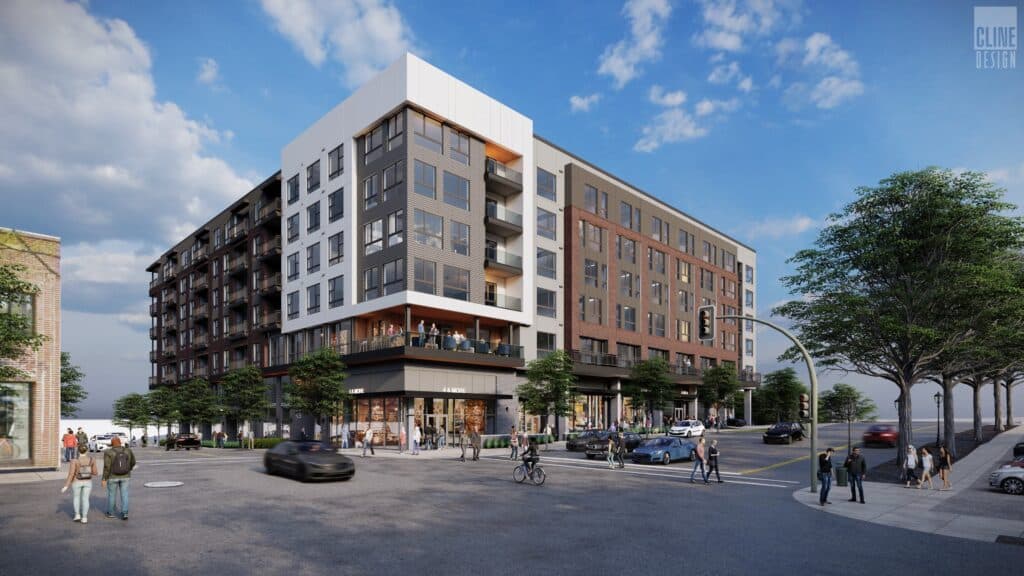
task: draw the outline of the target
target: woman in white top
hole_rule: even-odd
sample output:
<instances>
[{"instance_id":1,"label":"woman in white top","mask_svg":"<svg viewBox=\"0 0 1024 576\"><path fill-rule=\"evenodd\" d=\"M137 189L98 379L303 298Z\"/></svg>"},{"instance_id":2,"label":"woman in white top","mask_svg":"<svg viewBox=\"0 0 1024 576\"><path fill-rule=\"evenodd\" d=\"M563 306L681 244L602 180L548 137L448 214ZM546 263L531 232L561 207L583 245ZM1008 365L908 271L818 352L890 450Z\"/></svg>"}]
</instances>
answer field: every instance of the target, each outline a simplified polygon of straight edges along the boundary
<instances>
[{"instance_id":1,"label":"woman in white top","mask_svg":"<svg viewBox=\"0 0 1024 576\"><path fill-rule=\"evenodd\" d=\"M74 522L88 523L89 502L92 488L92 478L98 474L97 467L95 460L89 453L88 446L81 443L78 447L79 457L72 461L67 479L61 491L65 493L70 486L73 492Z\"/></svg>"},{"instance_id":2,"label":"woman in white top","mask_svg":"<svg viewBox=\"0 0 1024 576\"><path fill-rule=\"evenodd\" d=\"M906 451L906 459L904 465L904 470L906 482L906 488L909 488L912 480L917 481L916 469L918 460L915 448L913 445L908 445Z\"/></svg>"},{"instance_id":3,"label":"woman in white top","mask_svg":"<svg viewBox=\"0 0 1024 576\"><path fill-rule=\"evenodd\" d=\"M927 480L930 489L934 489L932 481L932 475L933 457L925 447L920 450L921 455L922 471L921 479L918 480L918 489L922 488L924 482Z\"/></svg>"}]
</instances>

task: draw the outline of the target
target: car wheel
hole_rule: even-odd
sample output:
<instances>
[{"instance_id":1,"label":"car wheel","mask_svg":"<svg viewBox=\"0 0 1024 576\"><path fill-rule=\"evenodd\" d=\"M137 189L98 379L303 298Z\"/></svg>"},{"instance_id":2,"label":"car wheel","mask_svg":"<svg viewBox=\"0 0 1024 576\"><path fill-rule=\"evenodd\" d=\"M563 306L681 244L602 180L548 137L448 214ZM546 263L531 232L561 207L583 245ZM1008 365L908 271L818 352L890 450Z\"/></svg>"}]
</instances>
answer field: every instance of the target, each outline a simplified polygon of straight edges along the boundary
<instances>
[{"instance_id":1,"label":"car wheel","mask_svg":"<svg viewBox=\"0 0 1024 576\"><path fill-rule=\"evenodd\" d=\"M266 473L271 476L276 474L275 468L270 460L265 460L265 465Z\"/></svg>"},{"instance_id":2,"label":"car wheel","mask_svg":"<svg viewBox=\"0 0 1024 576\"><path fill-rule=\"evenodd\" d=\"M670 454L666 452L666 453L663 454L662 461L663 464L668 465L671 463L671 458Z\"/></svg>"},{"instance_id":3,"label":"car wheel","mask_svg":"<svg viewBox=\"0 0 1024 576\"><path fill-rule=\"evenodd\" d=\"M309 481L309 474L307 465L302 465L298 470L297 477L300 481L305 482Z\"/></svg>"},{"instance_id":4,"label":"car wheel","mask_svg":"<svg viewBox=\"0 0 1024 576\"><path fill-rule=\"evenodd\" d=\"M1001 484L1002 489L1008 494L1017 495L1024 494L1024 481L1018 478L1006 478Z\"/></svg>"}]
</instances>

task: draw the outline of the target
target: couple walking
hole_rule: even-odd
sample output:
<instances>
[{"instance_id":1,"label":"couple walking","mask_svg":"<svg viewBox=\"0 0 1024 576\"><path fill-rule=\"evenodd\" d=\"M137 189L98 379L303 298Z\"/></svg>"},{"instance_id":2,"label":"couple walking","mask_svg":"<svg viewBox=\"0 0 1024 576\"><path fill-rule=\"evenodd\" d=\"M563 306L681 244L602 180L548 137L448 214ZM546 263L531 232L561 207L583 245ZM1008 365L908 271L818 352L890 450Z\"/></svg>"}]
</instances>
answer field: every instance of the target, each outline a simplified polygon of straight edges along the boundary
<instances>
[{"instance_id":1,"label":"couple walking","mask_svg":"<svg viewBox=\"0 0 1024 576\"><path fill-rule=\"evenodd\" d=\"M848 472L851 495L850 502L858 502L858 494L860 503L865 503L863 485L863 481L866 477L867 465L859 447L855 447L845 461L843 466ZM819 495L819 505L824 506L832 503L828 499L832 481L832 458L835 451L830 447L823 453L818 455L818 469L817 476L821 484Z\"/></svg>"},{"instance_id":2,"label":"couple walking","mask_svg":"<svg viewBox=\"0 0 1024 576\"><path fill-rule=\"evenodd\" d=\"M719 471L719 457L720 453L717 447L718 440L712 440L710 448L705 451L705 439L702 435L694 451L694 465L691 473L690 482L695 483L694 477L699 468L701 474L701 478L705 484L709 484L709 479L713 471L717 479L717 483L723 483ZM707 469L705 469L705 463L707 463Z\"/></svg>"},{"instance_id":3,"label":"couple walking","mask_svg":"<svg viewBox=\"0 0 1024 576\"><path fill-rule=\"evenodd\" d=\"M104 452L104 462L101 485L107 490L107 518L115 518L117 497L119 493L122 520L127 521L129 508L129 486L131 471L136 465L135 457L130 448L122 446L119 438L115 436L111 441L111 448ZM73 522L87 523L90 506L89 500L93 484L93 479L98 473L96 461L89 453L87 444L78 444L78 458L72 460L68 476L61 492L72 489L74 514Z\"/></svg>"}]
</instances>

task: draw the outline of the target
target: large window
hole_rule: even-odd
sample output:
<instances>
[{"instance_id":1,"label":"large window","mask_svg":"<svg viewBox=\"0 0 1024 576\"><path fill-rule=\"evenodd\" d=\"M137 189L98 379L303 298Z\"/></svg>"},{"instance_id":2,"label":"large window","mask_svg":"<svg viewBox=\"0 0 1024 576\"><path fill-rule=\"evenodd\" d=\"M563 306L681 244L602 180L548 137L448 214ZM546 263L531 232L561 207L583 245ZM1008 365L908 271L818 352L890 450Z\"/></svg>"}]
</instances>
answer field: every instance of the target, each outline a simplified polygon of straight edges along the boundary
<instances>
[{"instance_id":1,"label":"large window","mask_svg":"<svg viewBox=\"0 0 1024 576\"><path fill-rule=\"evenodd\" d=\"M35 294L21 294L17 300L7 301L0 301L0 314L7 314L20 317L20 319L13 319L18 324L24 324L24 330L31 334L35 334L35 318L34 314L35 302ZM20 326L16 330L23 330Z\"/></svg>"},{"instance_id":2,"label":"large window","mask_svg":"<svg viewBox=\"0 0 1024 576\"><path fill-rule=\"evenodd\" d=\"M299 200L299 184L298 175L295 175L287 180L287 202L289 205ZM215 244L219 246L219 242Z\"/></svg>"},{"instance_id":3,"label":"large window","mask_svg":"<svg viewBox=\"0 0 1024 576\"><path fill-rule=\"evenodd\" d=\"M556 176L542 169L537 168L537 192L538 196L554 201L556 200Z\"/></svg>"},{"instance_id":4,"label":"large window","mask_svg":"<svg viewBox=\"0 0 1024 576\"><path fill-rule=\"evenodd\" d=\"M307 293L307 314L311 314L319 312L320 308L320 283L307 287L306 291Z\"/></svg>"},{"instance_id":5,"label":"large window","mask_svg":"<svg viewBox=\"0 0 1024 576\"><path fill-rule=\"evenodd\" d=\"M328 195L329 211L329 222L333 222L343 217L344 215L344 188L332 192Z\"/></svg>"},{"instance_id":6,"label":"large window","mask_svg":"<svg viewBox=\"0 0 1024 576\"><path fill-rule=\"evenodd\" d=\"M300 215L297 213L287 218L287 241L290 243L297 239L299 235L299 223Z\"/></svg>"},{"instance_id":7,"label":"large window","mask_svg":"<svg viewBox=\"0 0 1024 576\"><path fill-rule=\"evenodd\" d=\"M581 248L587 248L596 252L602 252L604 241L604 229L582 220L579 223L579 229L578 231Z\"/></svg>"},{"instance_id":8,"label":"large window","mask_svg":"<svg viewBox=\"0 0 1024 576\"><path fill-rule=\"evenodd\" d=\"M691 264L687 262L677 259L677 265L676 276L680 283L690 283Z\"/></svg>"},{"instance_id":9,"label":"large window","mask_svg":"<svg viewBox=\"0 0 1024 576\"><path fill-rule=\"evenodd\" d=\"M620 261L627 262L635 264L636 260L636 241L620 236L616 236L616 242L617 256Z\"/></svg>"},{"instance_id":10,"label":"large window","mask_svg":"<svg viewBox=\"0 0 1024 576\"><path fill-rule=\"evenodd\" d=\"M449 157L456 161L468 165L470 164L470 137L466 134L457 131L453 129L449 129Z\"/></svg>"},{"instance_id":11,"label":"large window","mask_svg":"<svg viewBox=\"0 0 1024 576\"><path fill-rule=\"evenodd\" d=\"M417 112L410 112L410 123L413 129L416 143L421 146L439 154L442 153L442 128L441 123Z\"/></svg>"},{"instance_id":12,"label":"large window","mask_svg":"<svg viewBox=\"0 0 1024 576\"><path fill-rule=\"evenodd\" d=\"M590 212L598 215L603 218L607 218L607 213L608 197L607 192L598 191L595 187L588 185L584 185L584 209Z\"/></svg>"},{"instance_id":13,"label":"large window","mask_svg":"<svg viewBox=\"0 0 1024 576\"><path fill-rule=\"evenodd\" d=\"M666 273L666 257L665 253L648 247L648 264L649 270L662 274Z\"/></svg>"},{"instance_id":14,"label":"large window","mask_svg":"<svg viewBox=\"0 0 1024 576\"><path fill-rule=\"evenodd\" d=\"M537 315L549 317L556 317L557 313L556 292L537 287Z\"/></svg>"},{"instance_id":15,"label":"large window","mask_svg":"<svg viewBox=\"0 0 1024 576\"><path fill-rule=\"evenodd\" d=\"M320 203L318 201L307 207L307 233L314 232L320 228Z\"/></svg>"},{"instance_id":16,"label":"large window","mask_svg":"<svg viewBox=\"0 0 1024 576\"><path fill-rule=\"evenodd\" d=\"M753 267L749 266L744 266L744 270L745 280L746 283L754 283L754 271Z\"/></svg>"},{"instance_id":17,"label":"large window","mask_svg":"<svg viewBox=\"0 0 1024 576\"><path fill-rule=\"evenodd\" d=\"M683 252L690 254L694 254L694 248L695 240L694 235L685 230L680 228L678 232L678 249Z\"/></svg>"},{"instance_id":18,"label":"large window","mask_svg":"<svg viewBox=\"0 0 1024 576\"><path fill-rule=\"evenodd\" d=\"M444 265L444 296L446 297L469 301L470 295L470 274L468 270L452 266Z\"/></svg>"},{"instance_id":19,"label":"large window","mask_svg":"<svg viewBox=\"0 0 1024 576\"><path fill-rule=\"evenodd\" d=\"M365 301L377 298L380 296L380 269L376 267L372 267L363 271L363 300Z\"/></svg>"},{"instance_id":20,"label":"large window","mask_svg":"<svg viewBox=\"0 0 1024 576\"><path fill-rule=\"evenodd\" d=\"M541 358L545 357L556 350L556 335L552 333L541 332L537 332L537 357Z\"/></svg>"},{"instance_id":21,"label":"large window","mask_svg":"<svg viewBox=\"0 0 1024 576\"><path fill-rule=\"evenodd\" d=\"M293 319L299 316L299 291L293 291L287 295L287 314L289 319Z\"/></svg>"},{"instance_id":22,"label":"large window","mask_svg":"<svg viewBox=\"0 0 1024 576\"><path fill-rule=\"evenodd\" d=\"M702 259L706 262L710 263L717 264L717 248L711 243L707 241L703 241L702 246L703 246L702 253Z\"/></svg>"},{"instance_id":23,"label":"large window","mask_svg":"<svg viewBox=\"0 0 1024 576\"><path fill-rule=\"evenodd\" d=\"M537 207L537 235L554 240L555 240L557 235L557 220L555 214L546 210Z\"/></svg>"},{"instance_id":24,"label":"large window","mask_svg":"<svg viewBox=\"0 0 1024 576\"><path fill-rule=\"evenodd\" d=\"M414 242L440 249L443 249L443 218L437 215L417 209L414 209Z\"/></svg>"},{"instance_id":25,"label":"large window","mask_svg":"<svg viewBox=\"0 0 1024 576\"><path fill-rule=\"evenodd\" d=\"M669 224L656 216L651 216L651 225L650 236L656 240L667 244L670 242L669 235Z\"/></svg>"},{"instance_id":26,"label":"large window","mask_svg":"<svg viewBox=\"0 0 1024 576\"><path fill-rule=\"evenodd\" d=\"M722 265L725 270L729 272L735 272L736 266L736 257L733 253L723 250L722 251Z\"/></svg>"},{"instance_id":27,"label":"large window","mask_svg":"<svg viewBox=\"0 0 1024 576\"><path fill-rule=\"evenodd\" d=\"M641 229L640 221L641 217L640 209L625 202L620 202L620 225L631 229L640 233Z\"/></svg>"},{"instance_id":28,"label":"large window","mask_svg":"<svg viewBox=\"0 0 1024 576\"><path fill-rule=\"evenodd\" d=\"M616 305L616 327L620 329L631 331L636 331L636 307L621 305Z\"/></svg>"},{"instance_id":29,"label":"large window","mask_svg":"<svg viewBox=\"0 0 1024 576\"><path fill-rule=\"evenodd\" d=\"M678 310L679 314L692 312L693 310L694 298L692 293L684 290L680 290L677 292Z\"/></svg>"},{"instance_id":30,"label":"large window","mask_svg":"<svg viewBox=\"0 0 1024 576\"><path fill-rule=\"evenodd\" d=\"M700 271L700 283L703 289L710 291L714 291L715 287L714 278L714 273L705 269L701 268Z\"/></svg>"},{"instance_id":31,"label":"large window","mask_svg":"<svg viewBox=\"0 0 1024 576\"><path fill-rule=\"evenodd\" d=\"M404 110L391 117L388 121L388 131L387 135L388 143L388 149L391 150L395 149L402 144L402 137L404 130Z\"/></svg>"},{"instance_id":32,"label":"large window","mask_svg":"<svg viewBox=\"0 0 1024 576\"><path fill-rule=\"evenodd\" d=\"M342 173L344 169L344 149L343 145L339 145L328 153L329 169L329 179L333 179Z\"/></svg>"},{"instance_id":33,"label":"large window","mask_svg":"<svg viewBox=\"0 0 1024 576\"><path fill-rule=\"evenodd\" d=\"M329 308L336 308L344 305L344 276L341 275L328 280L329 296Z\"/></svg>"},{"instance_id":34,"label":"large window","mask_svg":"<svg viewBox=\"0 0 1024 576\"><path fill-rule=\"evenodd\" d=\"M398 210L388 215L388 247L395 246L404 242L404 210Z\"/></svg>"},{"instance_id":35,"label":"large window","mask_svg":"<svg viewBox=\"0 0 1024 576\"><path fill-rule=\"evenodd\" d=\"M338 263L344 258L344 232L340 232L329 237L328 241L329 249L329 265L333 265Z\"/></svg>"},{"instance_id":36,"label":"large window","mask_svg":"<svg viewBox=\"0 0 1024 576\"><path fill-rule=\"evenodd\" d=\"M470 210L470 182L466 179L446 171L444 173L444 202L450 205L466 210Z\"/></svg>"},{"instance_id":37,"label":"large window","mask_svg":"<svg viewBox=\"0 0 1024 576\"><path fill-rule=\"evenodd\" d=\"M584 259L584 284L589 286L598 287L598 272L599 266L597 261L589 259Z\"/></svg>"},{"instance_id":38,"label":"large window","mask_svg":"<svg viewBox=\"0 0 1024 576\"><path fill-rule=\"evenodd\" d=\"M414 189L416 193L432 198L436 198L436 170L435 166L416 160L414 166Z\"/></svg>"},{"instance_id":39,"label":"large window","mask_svg":"<svg viewBox=\"0 0 1024 576\"><path fill-rule=\"evenodd\" d=\"M383 153L383 146L385 129L387 122L385 121L380 124L364 136L364 165L367 165L381 157Z\"/></svg>"},{"instance_id":40,"label":"large window","mask_svg":"<svg viewBox=\"0 0 1024 576\"><path fill-rule=\"evenodd\" d=\"M656 305L660 305L664 303L666 294L665 295L666 285L658 281L652 281L650 284L650 303Z\"/></svg>"},{"instance_id":41,"label":"large window","mask_svg":"<svg viewBox=\"0 0 1024 576\"><path fill-rule=\"evenodd\" d=\"M314 163L307 167L307 194L319 189L320 184L320 161L318 160L314 162Z\"/></svg>"},{"instance_id":42,"label":"large window","mask_svg":"<svg viewBox=\"0 0 1024 576\"><path fill-rule=\"evenodd\" d=\"M676 319L676 337L679 341L686 342L690 342L690 336L691 324L689 320Z\"/></svg>"},{"instance_id":43,"label":"large window","mask_svg":"<svg viewBox=\"0 0 1024 576\"><path fill-rule=\"evenodd\" d=\"M383 249L383 219L379 219L364 225L364 254L368 255L379 252Z\"/></svg>"},{"instance_id":44,"label":"large window","mask_svg":"<svg viewBox=\"0 0 1024 576\"><path fill-rule=\"evenodd\" d=\"M287 256L287 277L289 281L296 279L299 275L299 253L297 252ZM229 290L225 290L226 295Z\"/></svg>"},{"instance_id":45,"label":"large window","mask_svg":"<svg viewBox=\"0 0 1024 576\"><path fill-rule=\"evenodd\" d=\"M391 294L405 290L405 268L404 259L401 258L387 263L383 266L384 288L384 295Z\"/></svg>"},{"instance_id":46,"label":"large window","mask_svg":"<svg viewBox=\"0 0 1024 576\"><path fill-rule=\"evenodd\" d=\"M1 382L0 387L0 465L21 461L30 461L32 457L31 450L31 426L32 384L22 382Z\"/></svg>"},{"instance_id":47,"label":"large window","mask_svg":"<svg viewBox=\"0 0 1024 576\"><path fill-rule=\"evenodd\" d=\"M665 315L657 313L648 313L647 317L648 325L648 334L660 337L665 337Z\"/></svg>"},{"instance_id":48,"label":"large window","mask_svg":"<svg viewBox=\"0 0 1024 576\"><path fill-rule=\"evenodd\" d=\"M369 210L377 206L380 201L380 175L375 173L363 180L363 188L364 210Z\"/></svg>"},{"instance_id":49,"label":"large window","mask_svg":"<svg viewBox=\"0 0 1024 576\"><path fill-rule=\"evenodd\" d=\"M414 290L420 292L431 294L435 294L436 290L436 263L418 258L414 258Z\"/></svg>"},{"instance_id":50,"label":"large window","mask_svg":"<svg viewBox=\"0 0 1024 576\"><path fill-rule=\"evenodd\" d=\"M470 227L466 224L452 220L450 221L451 243L452 250L456 253L468 256L470 253Z\"/></svg>"},{"instance_id":51,"label":"large window","mask_svg":"<svg viewBox=\"0 0 1024 576\"><path fill-rule=\"evenodd\" d=\"M306 251L307 263L307 274L313 273L320 270L320 266L321 254L319 241L307 247Z\"/></svg>"},{"instance_id":52,"label":"large window","mask_svg":"<svg viewBox=\"0 0 1024 576\"><path fill-rule=\"evenodd\" d=\"M556 278L556 253L539 248L537 250L537 274L540 276L550 278Z\"/></svg>"},{"instance_id":53,"label":"large window","mask_svg":"<svg viewBox=\"0 0 1024 576\"><path fill-rule=\"evenodd\" d=\"M401 160L385 169L383 175L384 188L383 197L383 201L387 202L389 195L389 189L390 189L404 182L406 172L405 161Z\"/></svg>"}]
</instances>

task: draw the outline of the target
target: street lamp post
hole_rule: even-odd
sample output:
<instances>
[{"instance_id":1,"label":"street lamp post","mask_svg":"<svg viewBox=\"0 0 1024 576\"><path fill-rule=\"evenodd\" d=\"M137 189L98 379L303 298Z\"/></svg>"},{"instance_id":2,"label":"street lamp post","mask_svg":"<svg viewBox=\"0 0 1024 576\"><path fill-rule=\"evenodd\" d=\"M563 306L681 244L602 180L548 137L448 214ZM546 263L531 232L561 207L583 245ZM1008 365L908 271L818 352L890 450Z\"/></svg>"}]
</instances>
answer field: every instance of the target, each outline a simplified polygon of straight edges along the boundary
<instances>
[{"instance_id":1,"label":"street lamp post","mask_svg":"<svg viewBox=\"0 0 1024 576\"><path fill-rule=\"evenodd\" d=\"M937 392L934 396L936 407L936 439L935 441L936 449L937 451L940 444L940 406L942 402L943 398L943 394L941 392Z\"/></svg>"}]
</instances>

